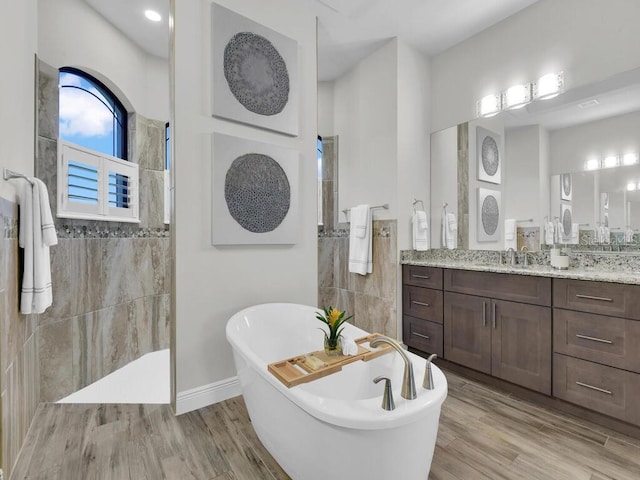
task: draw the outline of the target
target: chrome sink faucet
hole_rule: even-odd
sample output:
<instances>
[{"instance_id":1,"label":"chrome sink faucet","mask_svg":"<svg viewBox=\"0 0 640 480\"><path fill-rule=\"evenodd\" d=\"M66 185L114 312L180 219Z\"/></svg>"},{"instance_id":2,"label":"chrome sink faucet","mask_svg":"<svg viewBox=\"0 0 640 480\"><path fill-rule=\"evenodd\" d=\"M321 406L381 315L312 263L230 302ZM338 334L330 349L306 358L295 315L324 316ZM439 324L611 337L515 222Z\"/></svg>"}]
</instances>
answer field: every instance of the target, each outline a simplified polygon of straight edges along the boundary
<instances>
[{"instance_id":1,"label":"chrome sink faucet","mask_svg":"<svg viewBox=\"0 0 640 480\"><path fill-rule=\"evenodd\" d=\"M506 252L508 256L508 264L511 266L515 265L515 251L511 246Z\"/></svg>"},{"instance_id":2,"label":"chrome sink faucet","mask_svg":"<svg viewBox=\"0 0 640 480\"><path fill-rule=\"evenodd\" d=\"M521 252L523 252L524 257L524 261L523 265L525 266L528 266L528 257L527 253L529 249L528 248L525 244L521 248Z\"/></svg>"},{"instance_id":3,"label":"chrome sink faucet","mask_svg":"<svg viewBox=\"0 0 640 480\"><path fill-rule=\"evenodd\" d=\"M405 366L404 367L403 382L401 391L401 395L403 398L411 400L417 398L414 376L413 366L407 354L397 342L385 336L381 336L371 341L370 345L373 349L379 346L383 343L387 344L394 348L400 355L403 358Z\"/></svg>"}]
</instances>

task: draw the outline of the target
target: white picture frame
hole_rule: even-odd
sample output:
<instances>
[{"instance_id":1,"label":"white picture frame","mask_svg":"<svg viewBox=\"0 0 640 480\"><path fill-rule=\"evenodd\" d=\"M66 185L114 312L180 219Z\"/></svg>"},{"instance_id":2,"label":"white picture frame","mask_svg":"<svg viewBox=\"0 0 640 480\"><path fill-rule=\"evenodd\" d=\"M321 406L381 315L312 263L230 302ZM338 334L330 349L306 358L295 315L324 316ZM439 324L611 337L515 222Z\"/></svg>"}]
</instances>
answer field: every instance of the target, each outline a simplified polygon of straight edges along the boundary
<instances>
[{"instance_id":1,"label":"white picture frame","mask_svg":"<svg viewBox=\"0 0 640 480\"><path fill-rule=\"evenodd\" d=\"M501 216L501 192L497 190L478 188L477 191L477 242L498 242L500 239L500 226L502 221Z\"/></svg>"},{"instance_id":2,"label":"white picture frame","mask_svg":"<svg viewBox=\"0 0 640 480\"><path fill-rule=\"evenodd\" d=\"M297 243L300 229L299 200L299 151L236 137L215 133L212 136L212 230L211 241L213 245L282 244L288 245Z\"/></svg>"},{"instance_id":3,"label":"white picture frame","mask_svg":"<svg viewBox=\"0 0 640 480\"><path fill-rule=\"evenodd\" d=\"M299 135L299 49L297 41L213 2L211 9L212 35L212 115L218 117L295 136Z\"/></svg>"},{"instance_id":4,"label":"white picture frame","mask_svg":"<svg viewBox=\"0 0 640 480\"><path fill-rule=\"evenodd\" d=\"M481 127L479 125L476 129L476 146L477 168L477 180L497 184L501 184L501 173L503 160L501 135Z\"/></svg>"}]
</instances>

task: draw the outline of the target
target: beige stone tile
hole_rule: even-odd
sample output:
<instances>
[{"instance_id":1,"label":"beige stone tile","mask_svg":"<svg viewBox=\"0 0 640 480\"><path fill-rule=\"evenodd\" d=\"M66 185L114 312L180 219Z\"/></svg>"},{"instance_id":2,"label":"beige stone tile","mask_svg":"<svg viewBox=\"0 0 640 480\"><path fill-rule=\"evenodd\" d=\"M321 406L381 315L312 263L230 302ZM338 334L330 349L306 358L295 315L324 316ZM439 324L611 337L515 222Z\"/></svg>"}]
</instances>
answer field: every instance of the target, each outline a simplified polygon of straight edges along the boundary
<instances>
[{"instance_id":1,"label":"beige stone tile","mask_svg":"<svg viewBox=\"0 0 640 480\"><path fill-rule=\"evenodd\" d=\"M40 401L45 402L56 401L73 392L72 320L69 318L62 321L41 325L36 332L36 336L39 358L40 380Z\"/></svg>"},{"instance_id":2,"label":"beige stone tile","mask_svg":"<svg viewBox=\"0 0 640 480\"><path fill-rule=\"evenodd\" d=\"M156 229L164 227L164 171L145 169L139 169L139 204L140 228L147 228Z\"/></svg>"},{"instance_id":3,"label":"beige stone tile","mask_svg":"<svg viewBox=\"0 0 640 480\"><path fill-rule=\"evenodd\" d=\"M359 293L355 293L354 300L355 306L355 310L354 322L356 326L372 333L381 333L392 338L396 338L397 332L396 309L393 301L370 296Z\"/></svg>"},{"instance_id":4,"label":"beige stone tile","mask_svg":"<svg viewBox=\"0 0 640 480\"><path fill-rule=\"evenodd\" d=\"M97 312L92 312L71 318L72 326L72 349L73 379L74 391L81 389L104 376L103 346L102 329L97 317Z\"/></svg>"},{"instance_id":5,"label":"beige stone tile","mask_svg":"<svg viewBox=\"0 0 640 480\"><path fill-rule=\"evenodd\" d=\"M37 108L37 127L39 136L48 138L57 141L59 124L58 118L59 104L59 90L58 92L59 76L58 69L38 59L37 63L38 77Z\"/></svg>"},{"instance_id":6,"label":"beige stone tile","mask_svg":"<svg viewBox=\"0 0 640 480\"><path fill-rule=\"evenodd\" d=\"M328 237L320 237L318 240L318 283L319 287L335 287L334 276L334 258L335 254L334 250L336 246L336 239Z\"/></svg>"},{"instance_id":7,"label":"beige stone tile","mask_svg":"<svg viewBox=\"0 0 640 480\"><path fill-rule=\"evenodd\" d=\"M319 287L318 292L318 307L320 308L326 306L333 306L337 304L337 291L335 288L327 287Z\"/></svg>"},{"instance_id":8,"label":"beige stone tile","mask_svg":"<svg viewBox=\"0 0 640 480\"><path fill-rule=\"evenodd\" d=\"M131 338L129 334L129 309L127 304L120 304L96 312L97 318L101 332L102 340L103 366L104 370L102 375L106 375L124 366L132 360L131 345Z\"/></svg>"}]
</instances>

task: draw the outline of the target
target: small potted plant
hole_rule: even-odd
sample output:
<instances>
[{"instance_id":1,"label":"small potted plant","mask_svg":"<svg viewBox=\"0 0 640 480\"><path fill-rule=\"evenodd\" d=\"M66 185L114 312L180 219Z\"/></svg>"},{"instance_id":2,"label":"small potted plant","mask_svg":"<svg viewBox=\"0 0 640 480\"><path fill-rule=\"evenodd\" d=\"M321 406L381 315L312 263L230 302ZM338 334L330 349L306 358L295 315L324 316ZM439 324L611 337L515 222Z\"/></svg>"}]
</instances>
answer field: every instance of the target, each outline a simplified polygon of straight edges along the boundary
<instances>
[{"instance_id":1,"label":"small potted plant","mask_svg":"<svg viewBox=\"0 0 640 480\"><path fill-rule=\"evenodd\" d=\"M342 354L342 348L340 342L341 334L344 328L343 324L353 316L345 317L346 312L335 309L331 306L327 307L323 307L324 314L317 313L316 318L325 323L329 328L328 334L323 328L324 338L324 350L328 356L336 356Z\"/></svg>"}]
</instances>

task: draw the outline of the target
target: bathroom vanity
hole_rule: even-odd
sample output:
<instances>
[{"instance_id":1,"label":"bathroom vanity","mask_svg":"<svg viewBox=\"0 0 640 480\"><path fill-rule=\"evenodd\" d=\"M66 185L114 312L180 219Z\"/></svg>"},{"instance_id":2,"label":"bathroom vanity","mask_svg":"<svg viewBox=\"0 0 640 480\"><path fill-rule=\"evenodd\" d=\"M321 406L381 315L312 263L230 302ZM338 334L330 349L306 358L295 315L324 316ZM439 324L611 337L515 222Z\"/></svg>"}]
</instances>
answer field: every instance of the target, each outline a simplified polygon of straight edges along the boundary
<instances>
[{"instance_id":1,"label":"bathroom vanity","mask_svg":"<svg viewBox=\"0 0 640 480\"><path fill-rule=\"evenodd\" d=\"M417 260L403 255L403 341L411 350L423 355L434 353L444 360L443 364L480 379L522 392L536 392L532 398L557 407L577 406L572 412L636 435L640 432L640 409L636 400L640 397L640 292L640 276L631 271L626 273L575 268L560 272L543 265L529 267L479 264L457 260Z\"/></svg>"}]
</instances>

